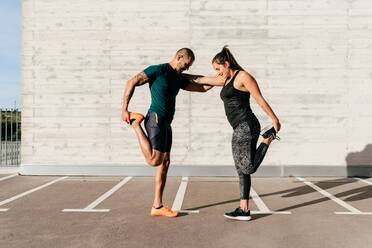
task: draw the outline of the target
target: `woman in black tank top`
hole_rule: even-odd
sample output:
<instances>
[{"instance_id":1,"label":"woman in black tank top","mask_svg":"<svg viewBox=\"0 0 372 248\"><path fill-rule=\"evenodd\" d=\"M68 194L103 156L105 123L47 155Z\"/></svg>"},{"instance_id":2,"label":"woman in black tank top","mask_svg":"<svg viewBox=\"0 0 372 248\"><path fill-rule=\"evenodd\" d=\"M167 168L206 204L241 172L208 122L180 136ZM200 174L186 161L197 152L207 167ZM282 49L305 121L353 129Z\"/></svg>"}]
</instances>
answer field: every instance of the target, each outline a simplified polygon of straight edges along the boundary
<instances>
[{"instance_id":1,"label":"woman in black tank top","mask_svg":"<svg viewBox=\"0 0 372 248\"><path fill-rule=\"evenodd\" d=\"M271 141L279 138L275 135L280 129L280 122L269 105L262 96L255 79L238 64L226 45L219 54L215 56L212 61L213 68L218 72L217 76L213 77L197 77L192 80L197 83L223 87L220 93L220 97L224 103L225 112L228 120L234 130L232 140L232 148L235 165L239 176L240 188L240 206L233 211L225 214L224 216L231 219L242 220L247 220L251 219L248 204L251 183L251 175L258 169L264 158ZM263 133L264 139L256 150L257 143L260 133L260 123L252 111L250 105L250 96L252 96L273 121L273 127Z\"/></svg>"}]
</instances>

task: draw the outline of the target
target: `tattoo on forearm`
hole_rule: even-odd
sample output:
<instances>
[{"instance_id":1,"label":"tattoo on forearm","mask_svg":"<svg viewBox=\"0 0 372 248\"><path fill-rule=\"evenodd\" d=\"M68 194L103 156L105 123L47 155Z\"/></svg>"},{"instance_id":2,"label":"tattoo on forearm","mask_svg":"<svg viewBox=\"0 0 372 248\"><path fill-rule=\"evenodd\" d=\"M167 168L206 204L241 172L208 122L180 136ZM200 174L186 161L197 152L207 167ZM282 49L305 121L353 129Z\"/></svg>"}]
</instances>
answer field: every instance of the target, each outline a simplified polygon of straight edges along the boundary
<instances>
[{"instance_id":1,"label":"tattoo on forearm","mask_svg":"<svg viewBox=\"0 0 372 248\"><path fill-rule=\"evenodd\" d=\"M200 77L196 77L196 79L195 77L193 81L196 83L200 83Z\"/></svg>"},{"instance_id":2,"label":"tattoo on forearm","mask_svg":"<svg viewBox=\"0 0 372 248\"><path fill-rule=\"evenodd\" d=\"M136 84L137 86L145 84L148 80L148 78L144 72L142 72L138 74L134 77L137 82Z\"/></svg>"}]
</instances>

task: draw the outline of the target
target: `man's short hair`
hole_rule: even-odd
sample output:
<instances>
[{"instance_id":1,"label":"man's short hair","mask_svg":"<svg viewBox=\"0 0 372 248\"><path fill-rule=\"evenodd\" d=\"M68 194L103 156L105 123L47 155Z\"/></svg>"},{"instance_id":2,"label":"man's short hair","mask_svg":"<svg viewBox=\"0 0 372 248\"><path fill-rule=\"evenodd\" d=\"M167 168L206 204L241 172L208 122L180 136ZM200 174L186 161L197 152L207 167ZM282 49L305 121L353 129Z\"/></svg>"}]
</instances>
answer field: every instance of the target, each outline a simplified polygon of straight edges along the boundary
<instances>
[{"instance_id":1,"label":"man's short hair","mask_svg":"<svg viewBox=\"0 0 372 248\"><path fill-rule=\"evenodd\" d=\"M195 56L192 50L188 48L182 48L178 50L176 54L176 57L179 53L180 54L184 56L186 56L192 59L190 60L193 61L195 60Z\"/></svg>"}]
</instances>

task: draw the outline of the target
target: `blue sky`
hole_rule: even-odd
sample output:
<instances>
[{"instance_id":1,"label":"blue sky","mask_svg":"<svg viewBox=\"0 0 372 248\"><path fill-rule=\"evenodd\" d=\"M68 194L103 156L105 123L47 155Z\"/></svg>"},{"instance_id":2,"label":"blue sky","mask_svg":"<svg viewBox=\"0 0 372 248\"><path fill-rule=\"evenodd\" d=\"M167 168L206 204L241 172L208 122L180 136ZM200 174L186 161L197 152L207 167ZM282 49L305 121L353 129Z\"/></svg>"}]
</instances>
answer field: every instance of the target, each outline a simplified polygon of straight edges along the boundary
<instances>
[{"instance_id":1,"label":"blue sky","mask_svg":"<svg viewBox=\"0 0 372 248\"><path fill-rule=\"evenodd\" d=\"M0 77L0 108L6 108L14 107L14 101L17 101L17 107L21 107L21 0L0 0Z\"/></svg>"}]
</instances>

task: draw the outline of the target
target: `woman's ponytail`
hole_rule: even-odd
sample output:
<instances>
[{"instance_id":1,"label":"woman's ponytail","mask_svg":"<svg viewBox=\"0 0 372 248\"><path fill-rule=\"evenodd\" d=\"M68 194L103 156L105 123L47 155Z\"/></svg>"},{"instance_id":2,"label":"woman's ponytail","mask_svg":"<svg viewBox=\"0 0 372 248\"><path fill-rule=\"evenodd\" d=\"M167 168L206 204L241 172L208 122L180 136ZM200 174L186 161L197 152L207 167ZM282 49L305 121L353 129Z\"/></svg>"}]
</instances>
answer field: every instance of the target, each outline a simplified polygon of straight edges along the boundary
<instances>
[{"instance_id":1,"label":"woman's ponytail","mask_svg":"<svg viewBox=\"0 0 372 248\"><path fill-rule=\"evenodd\" d=\"M230 51L227 44L222 49L222 51L216 54L214 58L212 59L212 63L223 64L227 61L230 65L230 68L236 70L243 70L244 72L244 69L239 65Z\"/></svg>"}]
</instances>

